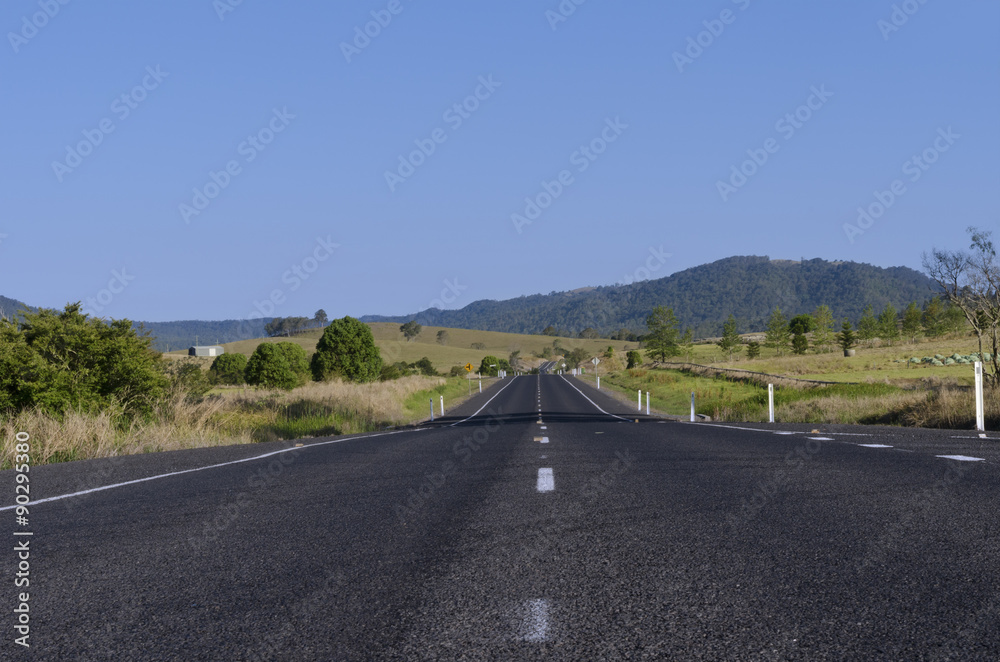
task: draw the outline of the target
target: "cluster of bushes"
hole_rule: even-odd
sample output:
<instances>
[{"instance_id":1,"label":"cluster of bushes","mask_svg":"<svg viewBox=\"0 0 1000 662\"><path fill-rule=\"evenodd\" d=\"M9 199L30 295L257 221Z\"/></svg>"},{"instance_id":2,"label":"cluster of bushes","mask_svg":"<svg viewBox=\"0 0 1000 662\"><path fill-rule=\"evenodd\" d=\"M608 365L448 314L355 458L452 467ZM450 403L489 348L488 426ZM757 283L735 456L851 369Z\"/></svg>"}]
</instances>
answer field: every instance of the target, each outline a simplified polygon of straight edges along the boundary
<instances>
[{"instance_id":1,"label":"cluster of bushes","mask_svg":"<svg viewBox=\"0 0 1000 662\"><path fill-rule=\"evenodd\" d=\"M380 375L380 380L384 381L388 381L411 375L439 376L439 374L427 357L424 357L413 363L408 363L401 361L383 366Z\"/></svg>"},{"instance_id":2,"label":"cluster of bushes","mask_svg":"<svg viewBox=\"0 0 1000 662\"><path fill-rule=\"evenodd\" d=\"M54 310L24 311L18 322L0 318L0 412L14 412L35 408L58 417L70 411L86 414L108 411L120 412L126 421L152 417L157 407L173 393L202 396L215 384L246 384L269 388L292 389L311 380L325 381L335 377L354 382L376 381L382 373L382 360L369 326L347 316L328 325L310 361L301 345L290 342L262 343L249 359L236 353L219 356L206 374L195 361L165 361L160 353L152 349L152 339L146 331L134 328L131 320L101 320L82 313L80 303L67 305L62 312ZM417 370L434 370L425 359L417 364Z\"/></svg>"},{"instance_id":3,"label":"cluster of bushes","mask_svg":"<svg viewBox=\"0 0 1000 662\"><path fill-rule=\"evenodd\" d=\"M159 353L151 349L152 339L144 332L135 330L129 320L106 321L88 317L78 304L67 305L63 313L53 310L23 311L20 323L4 319L0 320L0 412L37 408L56 415L71 410L92 414L104 410L120 410L129 418L139 418L151 414L157 402L167 394L171 384Z\"/></svg>"}]
</instances>

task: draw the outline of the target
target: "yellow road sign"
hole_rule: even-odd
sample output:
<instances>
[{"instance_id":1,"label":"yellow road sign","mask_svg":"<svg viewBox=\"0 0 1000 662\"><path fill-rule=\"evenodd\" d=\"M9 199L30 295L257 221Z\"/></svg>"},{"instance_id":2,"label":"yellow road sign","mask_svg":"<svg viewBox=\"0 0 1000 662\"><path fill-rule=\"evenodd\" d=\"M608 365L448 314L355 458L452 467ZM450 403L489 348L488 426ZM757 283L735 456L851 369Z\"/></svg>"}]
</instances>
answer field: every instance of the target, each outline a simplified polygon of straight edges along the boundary
<instances>
[{"instance_id":1,"label":"yellow road sign","mask_svg":"<svg viewBox=\"0 0 1000 662\"><path fill-rule=\"evenodd\" d=\"M464 367L467 372L472 372L474 368L472 364L471 363L467 363Z\"/></svg>"}]
</instances>

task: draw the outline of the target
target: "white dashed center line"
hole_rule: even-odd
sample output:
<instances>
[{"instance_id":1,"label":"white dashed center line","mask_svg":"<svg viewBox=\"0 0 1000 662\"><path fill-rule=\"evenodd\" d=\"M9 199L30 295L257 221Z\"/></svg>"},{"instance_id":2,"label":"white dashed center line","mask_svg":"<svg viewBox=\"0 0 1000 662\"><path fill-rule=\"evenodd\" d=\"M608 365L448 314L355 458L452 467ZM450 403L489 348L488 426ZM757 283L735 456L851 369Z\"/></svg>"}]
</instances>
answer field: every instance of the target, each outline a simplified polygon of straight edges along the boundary
<instances>
[{"instance_id":1,"label":"white dashed center line","mask_svg":"<svg viewBox=\"0 0 1000 662\"><path fill-rule=\"evenodd\" d=\"M530 642L541 642L546 640L548 636L549 606L547 600L541 599L533 599L528 601L525 606L525 617L521 628L522 636L522 640Z\"/></svg>"},{"instance_id":2,"label":"white dashed center line","mask_svg":"<svg viewBox=\"0 0 1000 662\"><path fill-rule=\"evenodd\" d=\"M554 491L554 477L552 468L541 468L538 470L537 485L537 491L542 492Z\"/></svg>"},{"instance_id":3,"label":"white dashed center line","mask_svg":"<svg viewBox=\"0 0 1000 662\"><path fill-rule=\"evenodd\" d=\"M872 448L891 448L893 447L889 445L879 444L859 444L857 445L861 447Z\"/></svg>"},{"instance_id":4,"label":"white dashed center line","mask_svg":"<svg viewBox=\"0 0 1000 662\"><path fill-rule=\"evenodd\" d=\"M973 462L985 461L985 458L979 458L961 455L937 455L936 457L958 461Z\"/></svg>"}]
</instances>

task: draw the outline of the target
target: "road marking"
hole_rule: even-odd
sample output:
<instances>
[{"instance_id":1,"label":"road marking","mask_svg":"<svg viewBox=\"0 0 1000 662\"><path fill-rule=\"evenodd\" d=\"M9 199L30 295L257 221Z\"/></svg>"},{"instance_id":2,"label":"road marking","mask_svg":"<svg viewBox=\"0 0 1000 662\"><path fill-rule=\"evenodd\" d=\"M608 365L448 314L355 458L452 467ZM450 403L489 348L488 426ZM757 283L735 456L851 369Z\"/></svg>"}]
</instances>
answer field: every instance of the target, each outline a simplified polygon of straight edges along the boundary
<instances>
[{"instance_id":1,"label":"road marking","mask_svg":"<svg viewBox=\"0 0 1000 662\"><path fill-rule=\"evenodd\" d=\"M715 427L727 429L768 433L785 435L806 434L806 432L786 431L776 431L768 429L742 427L740 426L716 424L712 423L697 423L698 426L707 427ZM860 436L869 437L873 434L867 433L852 433L836 432L835 434L839 436ZM682 423L691 424L687 420L683 420Z\"/></svg>"},{"instance_id":2,"label":"road marking","mask_svg":"<svg viewBox=\"0 0 1000 662\"><path fill-rule=\"evenodd\" d=\"M543 430L547 430L547 426L542 425L540 429Z\"/></svg>"},{"instance_id":3,"label":"road marking","mask_svg":"<svg viewBox=\"0 0 1000 662\"><path fill-rule=\"evenodd\" d=\"M985 461L985 458L979 458L967 456L959 455L937 455L936 457L958 461L974 462Z\"/></svg>"},{"instance_id":4,"label":"road marking","mask_svg":"<svg viewBox=\"0 0 1000 662\"><path fill-rule=\"evenodd\" d=\"M541 468L538 470L537 487L537 491L541 492L554 491L554 481L553 470L550 468Z\"/></svg>"},{"instance_id":5,"label":"road marking","mask_svg":"<svg viewBox=\"0 0 1000 662\"><path fill-rule=\"evenodd\" d=\"M892 448L892 446L890 445L878 444L856 444L861 447L872 448Z\"/></svg>"},{"instance_id":6,"label":"road marking","mask_svg":"<svg viewBox=\"0 0 1000 662\"><path fill-rule=\"evenodd\" d=\"M534 439L535 442L545 443L549 443L549 438L545 436L535 436Z\"/></svg>"},{"instance_id":7,"label":"road marking","mask_svg":"<svg viewBox=\"0 0 1000 662\"><path fill-rule=\"evenodd\" d=\"M596 408L603 413L609 416L625 421L630 420L623 417L616 415L607 412L595 403L588 397L579 389L563 376L561 378Z\"/></svg>"},{"instance_id":8,"label":"road marking","mask_svg":"<svg viewBox=\"0 0 1000 662\"><path fill-rule=\"evenodd\" d=\"M604 432L602 431L598 431L594 433L596 434L594 435L599 434L604 434Z\"/></svg>"},{"instance_id":9,"label":"road marking","mask_svg":"<svg viewBox=\"0 0 1000 662\"><path fill-rule=\"evenodd\" d=\"M359 436L330 440L299 447L294 446L255 456L227 462L146 477L138 479L102 486L80 491L31 501L28 505L33 506L43 503L81 496L87 494L150 481L168 477L175 476L258 460L293 451L305 450L321 446L358 439L365 439L400 434L408 431L394 431L363 436ZM16 505L0 507L0 512L16 508ZM430 428L419 428L411 432L424 431Z\"/></svg>"},{"instance_id":10,"label":"road marking","mask_svg":"<svg viewBox=\"0 0 1000 662\"><path fill-rule=\"evenodd\" d=\"M517 377L515 377L510 380L510 382L499 391L492 397L478 410L472 415L462 420L452 424L448 427L453 427L465 422L475 417L488 406L490 402L501 394L505 390L516 381Z\"/></svg>"},{"instance_id":11,"label":"road marking","mask_svg":"<svg viewBox=\"0 0 1000 662\"><path fill-rule=\"evenodd\" d=\"M808 437L806 438L810 440L825 441L834 441L834 439L829 437Z\"/></svg>"},{"instance_id":12,"label":"road marking","mask_svg":"<svg viewBox=\"0 0 1000 662\"><path fill-rule=\"evenodd\" d=\"M549 606L547 600L541 599L533 599L527 601L525 618L521 628L522 640L530 642L542 642L547 640L548 636Z\"/></svg>"}]
</instances>

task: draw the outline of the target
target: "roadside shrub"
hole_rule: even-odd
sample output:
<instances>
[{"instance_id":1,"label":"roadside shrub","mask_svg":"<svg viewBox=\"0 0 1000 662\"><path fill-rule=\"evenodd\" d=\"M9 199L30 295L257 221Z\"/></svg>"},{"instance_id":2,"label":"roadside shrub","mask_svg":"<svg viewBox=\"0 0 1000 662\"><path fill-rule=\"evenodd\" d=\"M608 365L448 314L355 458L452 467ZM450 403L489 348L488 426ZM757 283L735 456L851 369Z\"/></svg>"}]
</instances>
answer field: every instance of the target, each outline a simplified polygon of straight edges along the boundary
<instances>
[{"instance_id":1,"label":"roadside shrub","mask_svg":"<svg viewBox=\"0 0 1000 662\"><path fill-rule=\"evenodd\" d=\"M244 373L248 359L243 354L226 353L216 358L211 365L209 372L212 377L217 383L231 385L239 385L245 383Z\"/></svg>"},{"instance_id":2,"label":"roadside shrub","mask_svg":"<svg viewBox=\"0 0 1000 662\"><path fill-rule=\"evenodd\" d=\"M275 388L291 390L300 384L300 376L291 366L286 356L286 351L279 347L279 343L262 343L256 349L248 361L245 371L245 379L247 384L269 388Z\"/></svg>"},{"instance_id":3,"label":"roadside shrub","mask_svg":"<svg viewBox=\"0 0 1000 662\"><path fill-rule=\"evenodd\" d=\"M310 371L309 359L304 349L299 344L291 342L280 342L273 344L279 349L298 379L297 387L303 385L309 381Z\"/></svg>"},{"instance_id":4,"label":"roadside shrub","mask_svg":"<svg viewBox=\"0 0 1000 662\"><path fill-rule=\"evenodd\" d=\"M350 316L331 322L326 328L318 343L310 365L314 381L324 381L336 377L355 382L368 382L379 378L384 364L369 326Z\"/></svg>"}]
</instances>

